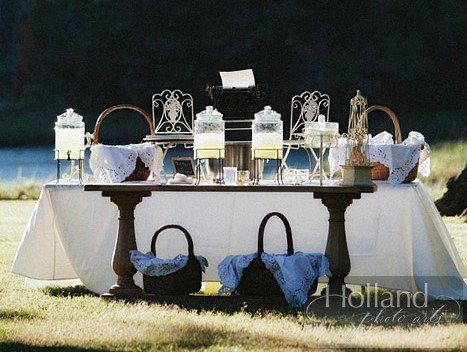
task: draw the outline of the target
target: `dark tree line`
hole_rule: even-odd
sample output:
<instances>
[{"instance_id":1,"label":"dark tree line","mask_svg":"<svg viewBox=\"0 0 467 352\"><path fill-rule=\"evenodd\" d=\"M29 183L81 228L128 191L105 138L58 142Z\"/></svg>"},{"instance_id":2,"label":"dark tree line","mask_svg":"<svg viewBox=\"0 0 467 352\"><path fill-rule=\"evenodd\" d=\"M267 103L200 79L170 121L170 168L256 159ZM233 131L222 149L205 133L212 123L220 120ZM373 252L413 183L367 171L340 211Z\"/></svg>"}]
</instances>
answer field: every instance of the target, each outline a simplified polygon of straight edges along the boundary
<instances>
[{"instance_id":1,"label":"dark tree line","mask_svg":"<svg viewBox=\"0 0 467 352\"><path fill-rule=\"evenodd\" d=\"M349 101L358 87L371 103L381 103L392 107L399 115L404 129L418 129L431 138L461 138L466 134L463 120L466 110L465 102L466 30L467 17L465 5L460 1L284 1L128 1L40 0L22 1L0 0L0 116L3 128L9 134L0 144L46 144L54 140L50 129L56 116L70 106L85 115L89 130L101 110L115 103L128 102L140 105L150 112L150 95L165 88L179 88L193 93L196 111L202 110L209 101L204 91L206 84L219 84L218 71L253 67L258 84L267 92L266 101L288 118L290 96L304 90L315 89L331 94L331 119L346 123ZM115 136L124 135L132 125L114 127Z\"/></svg>"}]
</instances>

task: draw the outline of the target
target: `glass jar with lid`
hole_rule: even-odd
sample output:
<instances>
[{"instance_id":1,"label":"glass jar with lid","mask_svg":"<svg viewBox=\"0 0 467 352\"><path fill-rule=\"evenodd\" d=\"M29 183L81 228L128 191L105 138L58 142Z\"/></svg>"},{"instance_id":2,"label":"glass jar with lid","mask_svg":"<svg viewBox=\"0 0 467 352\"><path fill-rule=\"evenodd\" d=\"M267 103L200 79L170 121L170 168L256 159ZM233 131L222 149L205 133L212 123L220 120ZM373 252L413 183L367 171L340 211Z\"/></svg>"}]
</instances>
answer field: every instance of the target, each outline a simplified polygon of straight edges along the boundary
<instances>
[{"instance_id":1,"label":"glass jar with lid","mask_svg":"<svg viewBox=\"0 0 467 352\"><path fill-rule=\"evenodd\" d=\"M81 116L76 113L70 107L66 112L58 116L55 125L55 160L75 160L84 159L84 151L87 146L85 143L85 125Z\"/></svg>"},{"instance_id":2,"label":"glass jar with lid","mask_svg":"<svg viewBox=\"0 0 467 352\"><path fill-rule=\"evenodd\" d=\"M321 143L326 147L328 147L337 144L337 140L339 132L339 124L336 122L332 122L326 121L325 115L319 114L317 121L306 121L304 129L304 136L308 146L312 148L320 148Z\"/></svg>"},{"instance_id":3,"label":"glass jar with lid","mask_svg":"<svg viewBox=\"0 0 467 352\"><path fill-rule=\"evenodd\" d=\"M270 106L265 106L263 110L256 113L252 128L252 157L258 159L282 159L283 153L283 123L280 119L281 115L273 110Z\"/></svg>"},{"instance_id":4,"label":"glass jar with lid","mask_svg":"<svg viewBox=\"0 0 467 352\"><path fill-rule=\"evenodd\" d=\"M219 112L211 106L207 106L205 110L197 114L194 126L194 151L195 159L223 159L225 156L225 122L222 120L223 114Z\"/></svg>"}]
</instances>

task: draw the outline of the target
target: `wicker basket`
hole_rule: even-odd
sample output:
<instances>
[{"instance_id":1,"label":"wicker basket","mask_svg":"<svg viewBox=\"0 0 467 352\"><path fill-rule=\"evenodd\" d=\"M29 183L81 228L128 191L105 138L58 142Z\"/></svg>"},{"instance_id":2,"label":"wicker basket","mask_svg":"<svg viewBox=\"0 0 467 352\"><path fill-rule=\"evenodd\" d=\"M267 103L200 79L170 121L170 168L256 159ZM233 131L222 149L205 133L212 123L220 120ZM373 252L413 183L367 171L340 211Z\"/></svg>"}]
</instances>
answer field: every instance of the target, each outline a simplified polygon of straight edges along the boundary
<instances>
[{"instance_id":1,"label":"wicker basket","mask_svg":"<svg viewBox=\"0 0 467 352\"><path fill-rule=\"evenodd\" d=\"M115 105L108 108L101 113L97 120L92 137L93 141L93 144L99 144L99 133L101 125L104 119L110 114L115 111L127 109L136 111L144 117L147 122L149 126L150 134L154 134L155 128L152 120L150 116L141 108L137 106L130 104L118 104L120 105ZM144 164L142 160L138 156L136 163L135 170L122 182L131 181L143 181L147 180L150 174L149 168Z\"/></svg>"},{"instance_id":2,"label":"wicker basket","mask_svg":"<svg viewBox=\"0 0 467 352\"><path fill-rule=\"evenodd\" d=\"M287 255L289 256L294 254L292 235L291 227L287 219L283 214L276 212L272 212L265 216L260 225L258 237L258 249L257 256L249 265L243 272L242 278L236 290L237 293L243 295L264 297L271 296L281 296L285 298L282 290L271 272L266 267L260 256L264 251L264 231L267 223L271 217L276 216L280 218L285 226L287 241ZM316 291L317 285L317 279L308 292L309 296Z\"/></svg>"},{"instance_id":3,"label":"wicker basket","mask_svg":"<svg viewBox=\"0 0 467 352\"><path fill-rule=\"evenodd\" d=\"M188 260L187 265L175 272L164 276L153 276L143 275L143 283L145 292L148 293L163 295L183 295L197 292L201 289L202 279L202 269L200 263L194 254L193 241L190 235L186 229L179 225L165 225L157 230L154 235L151 242L151 252L156 256L155 246L158 235L163 231L167 229L177 229L183 232L188 243Z\"/></svg>"},{"instance_id":4,"label":"wicker basket","mask_svg":"<svg viewBox=\"0 0 467 352\"><path fill-rule=\"evenodd\" d=\"M386 113L390 118L394 126L395 138L395 143L398 144L402 143L402 135L400 125L398 120L395 114L392 110L387 107L380 105L375 105L368 108L367 111L368 115L371 111L380 110ZM372 180L388 180L390 173L389 168L382 164L378 162L373 162L372 165L371 176ZM406 177L403 183L413 182L416 179L418 171L418 162L409 173Z\"/></svg>"}]
</instances>

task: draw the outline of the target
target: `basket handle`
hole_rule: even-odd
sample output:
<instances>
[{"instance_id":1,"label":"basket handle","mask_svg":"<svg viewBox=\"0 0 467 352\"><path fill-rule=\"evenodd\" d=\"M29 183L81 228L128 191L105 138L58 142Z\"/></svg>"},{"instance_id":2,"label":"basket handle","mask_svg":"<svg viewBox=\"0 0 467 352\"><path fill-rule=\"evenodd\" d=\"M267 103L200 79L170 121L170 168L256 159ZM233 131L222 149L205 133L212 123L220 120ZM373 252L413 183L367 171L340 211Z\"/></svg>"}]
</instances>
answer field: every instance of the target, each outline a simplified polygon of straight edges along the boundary
<instances>
[{"instance_id":1,"label":"basket handle","mask_svg":"<svg viewBox=\"0 0 467 352\"><path fill-rule=\"evenodd\" d=\"M285 227L287 240L287 255L293 255L294 253L292 236L292 232L290 224L287 219L284 215L278 212L271 212L264 217L260 225L258 237L258 257L264 252L264 231L267 223L271 217L275 216L279 217L282 221Z\"/></svg>"},{"instance_id":2,"label":"basket handle","mask_svg":"<svg viewBox=\"0 0 467 352\"><path fill-rule=\"evenodd\" d=\"M385 106L379 105L374 105L366 109L367 115L371 112L376 110L380 110L386 113L390 118L394 126L395 136L395 143L398 144L402 143L402 135L400 125L398 120L395 114L392 110Z\"/></svg>"},{"instance_id":3,"label":"basket handle","mask_svg":"<svg viewBox=\"0 0 467 352\"><path fill-rule=\"evenodd\" d=\"M115 111L120 110L127 109L136 111L143 116L146 120L149 126L150 134L155 134L155 128L152 120L150 116L141 108L135 105L129 104L119 104L110 107L103 111L97 119L92 137L94 144L99 144L99 135L100 127L104 119L110 114Z\"/></svg>"},{"instance_id":4,"label":"basket handle","mask_svg":"<svg viewBox=\"0 0 467 352\"><path fill-rule=\"evenodd\" d=\"M156 231L152 239L151 244L151 251L156 257L156 253L155 246L158 235L163 231L169 229L177 229L181 231L182 231L185 236L188 243L188 255L190 259L191 259L195 258L194 254L194 250L193 241L188 231L183 227L179 225L171 224L160 227L157 231Z\"/></svg>"}]
</instances>

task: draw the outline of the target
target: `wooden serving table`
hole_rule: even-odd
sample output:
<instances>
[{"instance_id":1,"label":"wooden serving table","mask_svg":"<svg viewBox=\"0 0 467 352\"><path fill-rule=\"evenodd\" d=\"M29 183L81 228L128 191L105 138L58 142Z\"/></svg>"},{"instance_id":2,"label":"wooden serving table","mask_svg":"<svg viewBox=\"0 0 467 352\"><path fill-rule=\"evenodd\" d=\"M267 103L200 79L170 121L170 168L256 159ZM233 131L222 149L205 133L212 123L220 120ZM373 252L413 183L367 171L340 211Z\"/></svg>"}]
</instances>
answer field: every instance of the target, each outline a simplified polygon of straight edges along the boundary
<instances>
[{"instance_id":1,"label":"wooden serving table","mask_svg":"<svg viewBox=\"0 0 467 352\"><path fill-rule=\"evenodd\" d=\"M315 199L320 199L329 211L329 223L327 243L325 253L329 261L332 276L329 280L328 289L331 294L349 294L350 290L345 287L345 279L351 268L345 230L345 211L354 199L360 199L362 193L372 193L376 191L376 185L368 186L351 186L329 185L321 186L307 185L303 186L281 185L232 186L222 185L158 185L147 182L139 183L109 184L88 184L84 186L85 191L101 191L103 197L110 197L111 202L117 205L119 212L119 225L117 237L112 259L112 265L114 272L118 275L117 283L110 287L106 297L127 298L136 298L143 295L141 288L135 284L133 277L136 271L130 260L129 251L137 249L135 236L134 217L135 206L142 201L143 197L150 197L152 192L299 192L312 193Z\"/></svg>"}]
</instances>

